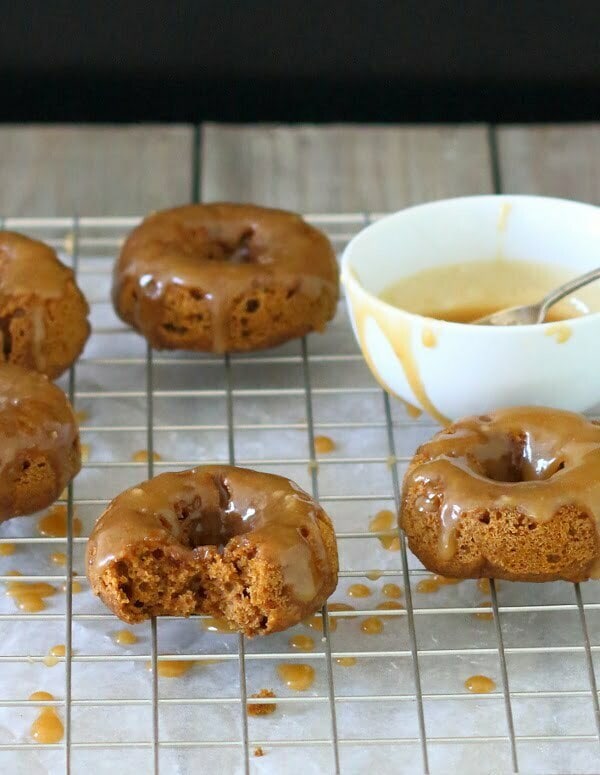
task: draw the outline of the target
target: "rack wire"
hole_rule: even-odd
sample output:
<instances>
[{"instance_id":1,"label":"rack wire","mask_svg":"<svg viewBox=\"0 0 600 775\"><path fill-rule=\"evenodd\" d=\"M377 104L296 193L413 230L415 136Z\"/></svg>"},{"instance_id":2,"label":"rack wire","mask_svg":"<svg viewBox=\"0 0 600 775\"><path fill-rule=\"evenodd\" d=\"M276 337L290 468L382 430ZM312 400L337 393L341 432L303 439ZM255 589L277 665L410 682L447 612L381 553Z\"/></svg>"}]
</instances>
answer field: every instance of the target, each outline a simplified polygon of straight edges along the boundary
<instances>
[{"instance_id":1,"label":"rack wire","mask_svg":"<svg viewBox=\"0 0 600 775\"><path fill-rule=\"evenodd\" d=\"M19 580L65 583L64 605L56 595L45 612L29 614L15 610L8 599L0 604L0 772L37 764L50 773L95 771L191 772L196 757L227 772L356 773L367 770L447 773L459 766L464 773L499 772L600 772L600 715L595 669L600 653L600 607L597 584L491 584L488 601L472 581L445 587L433 595L421 592L417 582L429 575L408 550L401 533L398 552L385 551L380 540L397 536L396 530L372 532L368 520L379 509L399 510L401 476L416 445L436 430L427 417L413 418L373 382L355 345L343 305L328 331L265 353L222 357L154 351L115 318L108 297L111 263L136 218L74 218L10 218L3 225L49 242L72 265L92 307L93 335L83 357L60 383L76 406L89 412L81 426L82 440L90 445L90 457L67 494L68 532L63 539L38 535L34 516L0 525L0 544L15 544L16 554L0 557L0 582L18 564L24 572ZM147 476L207 462L229 462L288 474L321 500L333 517L341 553L340 586L333 599L342 600L348 583L361 580L380 596L383 583L396 580L403 586L403 608L381 611L371 597L351 600L358 610L321 610L322 638L310 654L291 650L286 634L255 640L198 630L199 618L160 618L149 623L137 647L120 651L108 637L119 623L88 591L75 597L70 582L74 569L81 572L86 539L95 519L117 491ZM310 662L319 676L314 688L301 695L277 685L277 715L249 720L246 706L270 701L249 696L260 687L276 683L274 667L280 662ZM65 738L58 745L38 746L27 734L32 715L43 706L56 706L64 718ZM314 214L306 217L327 232L337 250L377 214ZM159 664L184 659L207 667L199 676L161 679ZM43 658L63 627L65 646L62 673L49 673ZM464 689L464 679L481 671L495 678L497 690L474 696ZM25 686L46 683L50 674L58 700L27 701ZM359 625L373 615L385 622L383 636L365 636ZM327 457L316 453L315 436L329 433L338 447ZM63 546L67 554L64 574L49 565L47 552ZM145 447L148 462L131 460L130 449ZM84 525L83 535L75 535L73 518L77 512ZM336 660L354 657L355 667L342 667ZM94 734L99 718L107 735ZM103 683L111 684L110 694L103 696Z\"/></svg>"}]
</instances>

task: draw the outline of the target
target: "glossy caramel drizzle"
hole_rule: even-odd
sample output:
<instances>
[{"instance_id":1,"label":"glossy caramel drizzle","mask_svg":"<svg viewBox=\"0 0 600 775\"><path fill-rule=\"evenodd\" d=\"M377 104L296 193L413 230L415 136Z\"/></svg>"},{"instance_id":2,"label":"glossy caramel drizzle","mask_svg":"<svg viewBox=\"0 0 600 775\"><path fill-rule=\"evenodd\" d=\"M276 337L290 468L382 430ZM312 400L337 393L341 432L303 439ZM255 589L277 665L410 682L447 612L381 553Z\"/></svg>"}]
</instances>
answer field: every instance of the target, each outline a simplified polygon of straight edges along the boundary
<instances>
[{"instance_id":1,"label":"glossy caramel drizzle","mask_svg":"<svg viewBox=\"0 0 600 775\"><path fill-rule=\"evenodd\" d=\"M323 518L321 511L310 496L286 478L228 466L207 466L177 473L166 473L121 493L97 521L88 544L88 573L93 584L93 577L132 546L147 542L148 536L169 546L177 542L179 551L207 557L219 552L219 547L246 545L255 549L258 556L278 563L290 591L302 603L313 599L321 585L321 567L327 567L327 558L320 531L319 520ZM183 519L177 516L183 507L187 516Z\"/></svg>"},{"instance_id":2,"label":"glossy caramel drizzle","mask_svg":"<svg viewBox=\"0 0 600 775\"><path fill-rule=\"evenodd\" d=\"M0 556L10 556L14 554L16 550L16 545L13 543L0 543Z\"/></svg>"},{"instance_id":3,"label":"glossy caramel drizzle","mask_svg":"<svg viewBox=\"0 0 600 775\"><path fill-rule=\"evenodd\" d=\"M214 351L223 352L227 345L229 316L236 300L255 289L270 287L275 283L286 285L293 293L298 291L316 300L325 288L330 288L337 296L337 267L333 251L326 237L296 215L282 211L245 205L216 204L190 205L152 214L129 236L114 269L113 299L118 310L123 288L135 281L135 304L132 321L139 330L155 329L162 320L163 298L169 287L176 286L192 289L198 298L209 302Z\"/></svg>"},{"instance_id":4,"label":"glossy caramel drizzle","mask_svg":"<svg viewBox=\"0 0 600 775\"><path fill-rule=\"evenodd\" d=\"M417 509L425 513L438 513L441 526L440 554L447 560L456 552L455 531L462 514L469 512L484 512L513 509L536 521L545 522L551 519L564 507L573 506L590 515L599 525L600 519L600 427L576 413L533 407L500 410L486 416L468 418L441 432L420 448L419 454L426 459L407 473L407 481L426 490L417 502Z\"/></svg>"}]
</instances>

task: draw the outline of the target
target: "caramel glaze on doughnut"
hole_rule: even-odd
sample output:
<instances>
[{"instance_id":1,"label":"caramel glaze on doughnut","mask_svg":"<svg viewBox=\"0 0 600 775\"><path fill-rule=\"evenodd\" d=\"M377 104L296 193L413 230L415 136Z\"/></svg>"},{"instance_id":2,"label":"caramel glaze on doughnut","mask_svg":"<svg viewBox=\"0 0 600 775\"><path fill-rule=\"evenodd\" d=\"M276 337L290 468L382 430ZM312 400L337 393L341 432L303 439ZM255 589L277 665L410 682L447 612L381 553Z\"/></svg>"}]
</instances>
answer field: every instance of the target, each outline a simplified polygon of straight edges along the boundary
<instances>
[{"instance_id":1,"label":"caramel glaze on doughnut","mask_svg":"<svg viewBox=\"0 0 600 775\"><path fill-rule=\"evenodd\" d=\"M269 347L324 327L334 314L338 297L338 271L334 253L327 238L297 215L285 211L240 204L208 204L183 206L150 215L131 233L124 246L114 271L113 302L120 317L139 331L157 348L221 352L250 350Z\"/></svg>"},{"instance_id":2,"label":"caramel glaze on doughnut","mask_svg":"<svg viewBox=\"0 0 600 775\"><path fill-rule=\"evenodd\" d=\"M491 577L525 581L569 580L580 581L598 575L600 551L598 532L600 521L600 426L578 414L544 408L523 407L497 411L485 416L467 418L451 425L419 448L405 475L401 524L407 534L410 547L428 569L449 577Z\"/></svg>"},{"instance_id":3,"label":"caramel glaze on doughnut","mask_svg":"<svg viewBox=\"0 0 600 775\"><path fill-rule=\"evenodd\" d=\"M93 590L120 618L132 624L156 615L205 614L224 618L247 635L265 634L290 627L321 607L337 585L338 564L336 542L331 522L320 506L294 483L282 477L229 466L205 466L177 473L166 473L119 494L97 521L87 546L87 573Z\"/></svg>"},{"instance_id":4,"label":"caramel glaze on doughnut","mask_svg":"<svg viewBox=\"0 0 600 775\"><path fill-rule=\"evenodd\" d=\"M77 424L71 407L64 393L44 376L10 364L0 364L0 522L18 515L30 514L51 504L80 469L80 450Z\"/></svg>"},{"instance_id":5,"label":"caramel glaze on doughnut","mask_svg":"<svg viewBox=\"0 0 600 775\"><path fill-rule=\"evenodd\" d=\"M76 284L72 270L62 264L53 250L43 243L13 232L0 231L0 362L10 362L41 372L54 379L64 372L79 356L89 335L90 327L87 318L89 311L87 303Z\"/></svg>"}]
</instances>

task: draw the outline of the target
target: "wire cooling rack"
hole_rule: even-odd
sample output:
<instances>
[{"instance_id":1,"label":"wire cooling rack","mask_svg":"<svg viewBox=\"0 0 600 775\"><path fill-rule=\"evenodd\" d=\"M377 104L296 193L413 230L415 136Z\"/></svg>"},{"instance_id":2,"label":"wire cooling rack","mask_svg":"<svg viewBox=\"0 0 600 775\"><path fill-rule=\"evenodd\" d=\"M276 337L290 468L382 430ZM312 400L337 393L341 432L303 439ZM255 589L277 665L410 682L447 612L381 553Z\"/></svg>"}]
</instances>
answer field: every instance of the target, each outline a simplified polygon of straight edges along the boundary
<instances>
[{"instance_id":1,"label":"wire cooling rack","mask_svg":"<svg viewBox=\"0 0 600 775\"><path fill-rule=\"evenodd\" d=\"M354 342L343 303L327 331L264 353L225 357L153 351L114 316L109 299L111 263L137 218L6 219L4 225L50 243L74 269L90 303L93 332L84 355L61 383L78 410L85 412L80 431L89 456L64 501L70 518L77 514L84 528L75 536L71 518L66 538L40 537L35 516L0 525L0 544L14 544L15 554L0 557L0 581L9 582L11 569L23 572L22 581L47 581L67 591L52 596L44 613L22 614L7 597L0 604L0 772L186 773L219 769L229 773L427 772L444 773L591 773L600 771L600 717L595 672L600 651L598 584L491 584L488 591L470 580L426 595L417 584L429 575L399 540L399 551L388 551L381 540L398 534L369 531L369 519L381 509L398 510L401 478L415 447L436 430L427 417L413 418L374 383ZM321 632L303 626L256 641L203 629L199 618L158 620L135 627L139 643L126 648L115 645L111 636L123 626L91 594L83 575L85 542L96 518L115 494L150 475L207 462L230 462L288 475L319 498L335 522L341 559L340 583L332 601L351 603L358 610L322 612ZM55 745L37 746L28 729L43 705L55 705L65 727L64 739ZM306 216L326 231L338 250L375 215ZM304 693L289 691L277 678L276 665L298 661L315 667L316 683ZM265 701L250 697L264 687L276 690L277 712L270 716L247 716L247 705ZM193 661L194 668L176 680L158 676L158 662ZM489 694L469 694L463 682L477 673L493 678L497 688ZM386 583L403 587L402 609L378 610ZM288 639L298 632L314 636L316 649L309 653L295 652ZM66 655L51 669L43 663L50 646L64 642ZM331 436L337 448L325 456L315 452L315 435ZM371 615L385 623L383 633L367 635L360 626ZM347 586L358 581L369 586L370 597L349 598ZM67 557L64 574L49 562L50 552L63 549ZM49 689L56 700L30 702L30 692ZM75 571L84 591L75 595L67 582ZM148 462L135 462L135 450L147 450ZM355 657L352 667L337 662Z\"/></svg>"}]
</instances>

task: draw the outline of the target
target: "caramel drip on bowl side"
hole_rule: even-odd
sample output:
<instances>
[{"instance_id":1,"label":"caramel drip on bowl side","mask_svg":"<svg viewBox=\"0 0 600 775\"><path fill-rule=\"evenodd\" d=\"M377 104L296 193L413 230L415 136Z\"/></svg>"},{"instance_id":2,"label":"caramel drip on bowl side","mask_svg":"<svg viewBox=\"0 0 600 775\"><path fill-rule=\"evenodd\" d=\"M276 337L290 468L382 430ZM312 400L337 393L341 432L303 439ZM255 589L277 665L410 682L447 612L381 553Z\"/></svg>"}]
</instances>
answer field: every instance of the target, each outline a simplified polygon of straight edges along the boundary
<instances>
[{"instance_id":1,"label":"caramel drip on bowl side","mask_svg":"<svg viewBox=\"0 0 600 775\"><path fill-rule=\"evenodd\" d=\"M370 317L374 320L392 348L403 370L409 385L420 406L442 425L447 425L450 420L440 413L430 400L420 375L412 344L412 327L409 319L399 314L395 315L393 321L380 306L380 302L371 300L365 291L355 289L348 282L347 289L351 299L357 334L363 355L374 376L386 391L399 398L380 375L367 346L366 326Z\"/></svg>"},{"instance_id":2,"label":"caramel drip on bowl side","mask_svg":"<svg viewBox=\"0 0 600 775\"><path fill-rule=\"evenodd\" d=\"M450 559L456 551L455 538L456 525L465 512L513 509L538 522L550 521L563 507L573 506L590 515L600 528L600 426L575 413L532 407L498 410L485 417L466 419L441 432L419 450L428 459L408 473L408 482L416 486L424 486L426 493L417 504L418 511L438 514L442 528L440 552L444 559Z\"/></svg>"}]
</instances>

